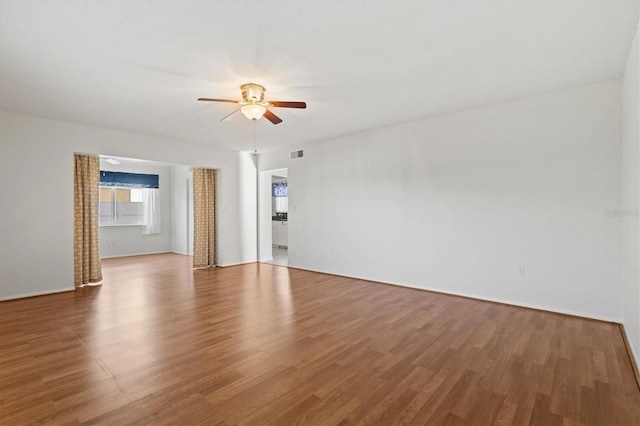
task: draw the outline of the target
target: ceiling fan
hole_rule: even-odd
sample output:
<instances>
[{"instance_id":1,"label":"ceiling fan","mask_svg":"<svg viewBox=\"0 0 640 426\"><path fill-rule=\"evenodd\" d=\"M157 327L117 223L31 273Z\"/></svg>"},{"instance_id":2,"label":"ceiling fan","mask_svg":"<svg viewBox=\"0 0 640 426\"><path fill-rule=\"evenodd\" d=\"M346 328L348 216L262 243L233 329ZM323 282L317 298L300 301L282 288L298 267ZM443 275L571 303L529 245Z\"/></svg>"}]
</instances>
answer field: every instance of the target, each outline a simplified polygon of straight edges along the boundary
<instances>
[{"instance_id":1,"label":"ceiling fan","mask_svg":"<svg viewBox=\"0 0 640 426\"><path fill-rule=\"evenodd\" d=\"M241 107L230 114L222 118L221 121L227 121L234 114L240 110L246 117L254 122L264 116L268 120L275 125L281 123L282 119L277 116L268 109L268 107L287 108L295 108L306 109L306 103L297 101L264 101L265 88L260 85L252 83L241 85L241 91L243 100L239 101L226 99L198 98L199 101L236 103Z\"/></svg>"}]
</instances>

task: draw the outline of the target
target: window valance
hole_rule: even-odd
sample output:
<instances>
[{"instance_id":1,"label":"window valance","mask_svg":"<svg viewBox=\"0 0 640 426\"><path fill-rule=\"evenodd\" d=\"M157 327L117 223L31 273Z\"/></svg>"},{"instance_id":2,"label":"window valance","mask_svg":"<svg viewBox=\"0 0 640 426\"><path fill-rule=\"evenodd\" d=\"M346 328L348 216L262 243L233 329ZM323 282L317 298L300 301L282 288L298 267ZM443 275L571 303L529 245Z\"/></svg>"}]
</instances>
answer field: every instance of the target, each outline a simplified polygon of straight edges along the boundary
<instances>
[{"instance_id":1,"label":"window valance","mask_svg":"<svg viewBox=\"0 0 640 426\"><path fill-rule=\"evenodd\" d=\"M100 186L111 186L137 188L159 188L159 175L118 172L102 171L101 169L100 174Z\"/></svg>"}]
</instances>

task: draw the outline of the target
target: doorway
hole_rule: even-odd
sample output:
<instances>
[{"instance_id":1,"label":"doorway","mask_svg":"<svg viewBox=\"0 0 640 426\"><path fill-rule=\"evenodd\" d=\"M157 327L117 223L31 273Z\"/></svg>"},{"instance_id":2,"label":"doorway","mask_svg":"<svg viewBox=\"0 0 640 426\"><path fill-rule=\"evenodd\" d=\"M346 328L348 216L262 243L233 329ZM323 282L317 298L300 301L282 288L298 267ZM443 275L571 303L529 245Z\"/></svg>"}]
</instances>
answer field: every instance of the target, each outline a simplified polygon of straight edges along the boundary
<instances>
[{"instance_id":1,"label":"doorway","mask_svg":"<svg viewBox=\"0 0 640 426\"><path fill-rule=\"evenodd\" d=\"M259 183L259 262L288 266L289 256L289 221L288 198L288 169L278 169L260 172Z\"/></svg>"},{"instance_id":2,"label":"doorway","mask_svg":"<svg viewBox=\"0 0 640 426\"><path fill-rule=\"evenodd\" d=\"M147 221L141 212L149 207L149 200L137 193L145 191L136 187L137 182L129 181L119 184L111 182L103 184L101 175L100 203L99 210L100 219L99 228L100 254L101 259L173 252L189 256L193 255L193 196L191 168L189 166L138 159L100 155L100 170L112 175L116 183L118 176L129 179L151 176L155 178L156 197L153 216L155 220L153 229L149 229Z\"/></svg>"}]
</instances>

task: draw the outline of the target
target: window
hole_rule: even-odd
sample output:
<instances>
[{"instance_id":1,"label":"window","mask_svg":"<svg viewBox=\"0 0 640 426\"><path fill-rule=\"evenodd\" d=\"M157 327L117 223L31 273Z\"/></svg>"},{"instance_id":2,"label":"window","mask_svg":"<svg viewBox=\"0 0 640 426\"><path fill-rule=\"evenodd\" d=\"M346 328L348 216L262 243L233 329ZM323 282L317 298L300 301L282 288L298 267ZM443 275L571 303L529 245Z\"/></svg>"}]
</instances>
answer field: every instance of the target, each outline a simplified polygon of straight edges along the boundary
<instances>
[{"instance_id":1,"label":"window","mask_svg":"<svg viewBox=\"0 0 640 426\"><path fill-rule=\"evenodd\" d=\"M272 183L272 196L275 197L287 197L288 195L288 183L286 182L274 182L276 183Z\"/></svg>"},{"instance_id":2,"label":"window","mask_svg":"<svg viewBox=\"0 0 640 426\"><path fill-rule=\"evenodd\" d=\"M157 191L158 186L158 175L153 175L117 172L100 171L99 226L118 225L148 225L145 220L145 204L149 198L144 191ZM149 216L148 211L150 206L146 206L147 216Z\"/></svg>"},{"instance_id":3,"label":"window","mask_svg":"<svg viewBox=\"0 0 640 426\"><path fill-rule=\"evenodd\" d=\"M272 195L275 201L275 209L276 213L288 213L288 186L287 182L276 182L272 184Z\"/></svg>"},{"instance_id":4,"label":"window","mask_svg":"<svg viewBox=\"0 0 640 426\"><path fill-rule=\"evenodd\" d=\"M106 225L143 225L143 189L116 187L110 187L100 186L100 202L99 209L100 219L99 224L103 226Z\"/></svg>"}]
</instances>

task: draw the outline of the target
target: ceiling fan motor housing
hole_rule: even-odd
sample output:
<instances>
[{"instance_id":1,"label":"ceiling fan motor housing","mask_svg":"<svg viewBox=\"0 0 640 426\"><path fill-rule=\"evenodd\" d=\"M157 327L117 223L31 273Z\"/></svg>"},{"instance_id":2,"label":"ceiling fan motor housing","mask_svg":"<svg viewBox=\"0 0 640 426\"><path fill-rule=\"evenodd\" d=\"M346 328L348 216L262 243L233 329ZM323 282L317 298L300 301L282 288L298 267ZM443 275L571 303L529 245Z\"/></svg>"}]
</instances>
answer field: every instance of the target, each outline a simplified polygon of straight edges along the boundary
<instances>
[{"instance_id":1,"label":"ceiling fan motor housing","mask_svg":"<svg viewBox=\"0 0 640 426\"><path fill-rule=\"evenodd\" d=\"M265 88L260 85L252 83L241 85L241 89L243 98L246 102L261 103L264 101L264 96Z\"/></svg>"}]
</instances>

